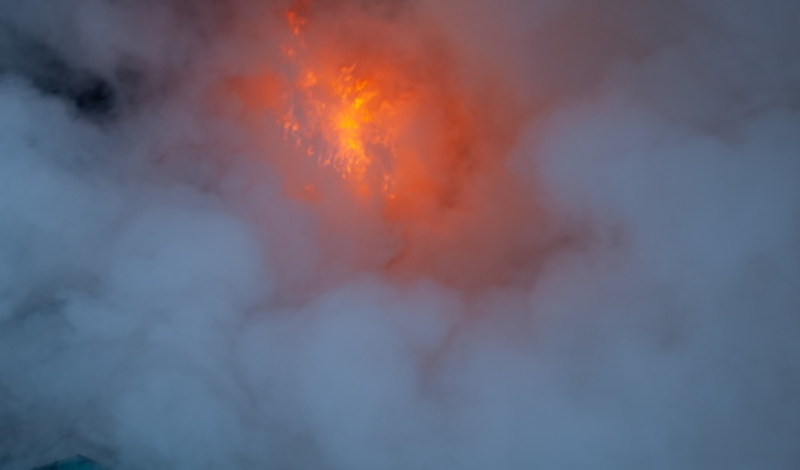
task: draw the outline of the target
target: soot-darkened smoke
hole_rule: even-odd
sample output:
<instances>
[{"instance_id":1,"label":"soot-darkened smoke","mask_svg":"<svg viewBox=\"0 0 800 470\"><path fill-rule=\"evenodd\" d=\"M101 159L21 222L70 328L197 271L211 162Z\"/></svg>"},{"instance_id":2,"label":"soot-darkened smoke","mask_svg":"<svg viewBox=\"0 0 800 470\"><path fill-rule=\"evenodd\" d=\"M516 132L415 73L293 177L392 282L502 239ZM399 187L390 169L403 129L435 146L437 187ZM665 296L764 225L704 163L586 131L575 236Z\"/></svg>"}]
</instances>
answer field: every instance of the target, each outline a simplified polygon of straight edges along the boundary
<instances>
[{"instance_id":1,"label":"soot-darkened smoke","mask_svg":"<svg viewBox=\"0 0 800 470\"><path fill-rule=\"evenodd\" d=\"M0 0L0 469L22 470L80 453L119 469L251 469L338 470L427 469L800 469L800 34L800 4L792 0L591 1L587 0L223 1ZM319 162L318 148L333 149L323 118L341 99L319 84L327 72L347 98L363 89L387 103L369 114L357 110L341 120L368 119L376 136L364 152L377 155L369 172ZM367 74L372 81L354 82L353 74ZM346 137L351 124L332 127ZM341 145L361 149L343 136Z\"/></svg>"},{"instance_id":2,"label":"soot-darkened smoke","mask_svg":"<svg viewBox=\"0 0 800 470\"><path fill-rule=\"evenodd\" d=\"M3 52L0 67L3 73L21 78L43 93L62 98L74 106L76 110L88 116L106 117L114 111L117 104L116 92L108 81L90 72L73 68L58 57L55 51L41 43L32 36L25 37L16 32L13 27L6 25L2 31L4 35L0 41Z\"/></svg>"}]
</instances>

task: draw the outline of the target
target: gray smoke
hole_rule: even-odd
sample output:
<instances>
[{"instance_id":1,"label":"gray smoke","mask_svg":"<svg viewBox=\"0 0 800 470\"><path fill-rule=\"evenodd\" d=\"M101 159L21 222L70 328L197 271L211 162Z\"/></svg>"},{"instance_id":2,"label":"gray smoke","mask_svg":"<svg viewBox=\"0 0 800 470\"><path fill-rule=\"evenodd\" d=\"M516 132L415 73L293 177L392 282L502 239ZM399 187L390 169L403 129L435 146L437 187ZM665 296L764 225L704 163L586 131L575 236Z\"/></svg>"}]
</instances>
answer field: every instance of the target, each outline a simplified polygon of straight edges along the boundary
<instances>
[{"instance_id":1,"label":"gray smoke","mask_svg":"<svg viewBox=\"0 0 800 470\"><path fill-rule=\"evenodd\" d=\"M457 139L463 148L430 171L445 190L413 201L416 212L387 218L378 207L353 205L318 168L288 154L276 123L268 115L253 116L224 91L230 81L283 67L277 45L285 37L282 1L0 1L0 468L21 470L81 452L118 469L304 469L326 470L435 469L800 469L800 57L800 4L791 0L689 0L670 2L620 0L314 1L311 42L358 49L405 64L418 86L436 76L413 148L446 125L450 102L459 102L472 127ZM320 199L300 197L291 188L299 176L330 190Z\"/></svg>"}]
</instances>

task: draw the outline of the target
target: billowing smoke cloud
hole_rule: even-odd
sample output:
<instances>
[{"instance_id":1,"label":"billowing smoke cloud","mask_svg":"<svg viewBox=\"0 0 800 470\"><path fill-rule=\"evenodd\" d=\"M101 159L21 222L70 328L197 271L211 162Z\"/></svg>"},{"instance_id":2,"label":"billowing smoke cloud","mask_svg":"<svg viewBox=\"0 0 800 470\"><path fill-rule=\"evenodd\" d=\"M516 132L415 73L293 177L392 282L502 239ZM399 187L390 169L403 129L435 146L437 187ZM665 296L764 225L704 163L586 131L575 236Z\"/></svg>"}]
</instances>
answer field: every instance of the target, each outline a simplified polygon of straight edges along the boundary
<instances>
[{"instance_id":1,"label":"billowing smoke cloud","mask_svg":"<svg viewBox=\"0 0 800 470\"><path fill-rule=\"evenodd\" d=\"M401 64L398 87L422 97L409 115L403 149L426 173L398 208L352 198L334 174L286 145L275 115L269 76L290 73L279 47L289 36L282 12L302 2L126 1L8 2L0 6L0 468L23 469L81 452L119 469L250 468L307 469L789 469L800 468L800 132L800 6L792 0L743 1L517 0L311 1L307 40L325 62L351 54ZM246 83L255 76L263 86L254 92Z\"/></svg>"}]
</instances>

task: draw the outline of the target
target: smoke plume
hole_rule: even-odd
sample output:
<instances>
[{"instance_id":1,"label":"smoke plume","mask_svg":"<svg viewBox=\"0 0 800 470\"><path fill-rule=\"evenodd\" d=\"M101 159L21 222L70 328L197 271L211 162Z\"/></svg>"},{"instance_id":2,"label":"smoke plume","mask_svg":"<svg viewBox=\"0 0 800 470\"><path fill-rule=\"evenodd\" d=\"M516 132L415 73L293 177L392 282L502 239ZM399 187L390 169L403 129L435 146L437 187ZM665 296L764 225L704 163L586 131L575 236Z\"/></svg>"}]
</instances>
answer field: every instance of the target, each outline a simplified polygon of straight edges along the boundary
<instances>
[{"instance_id":1,"label":"smoke plume","mask_svg":"<svg viewBox=\"0 0 800 470\"><path fill-rule=\"evenodd\" d=\"M588 0L256 0L212 1L0 0L0 469L23 470L80 452L117 469L207 469L385 470L398 469L800 469L800 122L800 4L791 0L592 1ZM367 169L340 164L323 117L340 99L317 83L325 72L352 88L340 93L369 103L355 116L371 122ZM361 142L345 142L350 152L362 152Z\"/></svg>"}]
</instances>

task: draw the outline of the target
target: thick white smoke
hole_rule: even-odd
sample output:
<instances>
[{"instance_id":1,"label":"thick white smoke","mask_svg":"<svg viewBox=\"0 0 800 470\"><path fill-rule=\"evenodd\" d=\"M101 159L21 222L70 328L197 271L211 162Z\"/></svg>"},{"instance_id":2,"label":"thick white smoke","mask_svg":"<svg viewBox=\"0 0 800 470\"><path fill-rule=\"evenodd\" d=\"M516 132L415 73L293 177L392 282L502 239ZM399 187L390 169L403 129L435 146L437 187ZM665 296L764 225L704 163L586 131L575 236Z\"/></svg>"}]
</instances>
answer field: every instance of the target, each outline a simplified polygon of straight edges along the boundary
<instances>
[{"instance_id":1,"label":"thick white smoke","mask_svg":"<svg viewBox=\"0 0 800 470\"><path fill-rule=\"evenodd\" d=\"M347 42L352 31L376 27L403 59L431 50L448 75L446 88L465 102L480 128L468 137L469 169L436 166L457 196L445 202L418 201L418 211L388 222L376 209L330 193L331 200L307 200L286 189L287 170L317 179L313 165L286 168L279 128L267 118L254 122L220 92L227 80L278 65L284 1L60 2L0 2L0 468L21 470L81 452L118 469L606 469L800 469L800 55L799 4L791 0L658 2L654 1L320 1L319 35Z\"/></svg>"}]
</instances>

